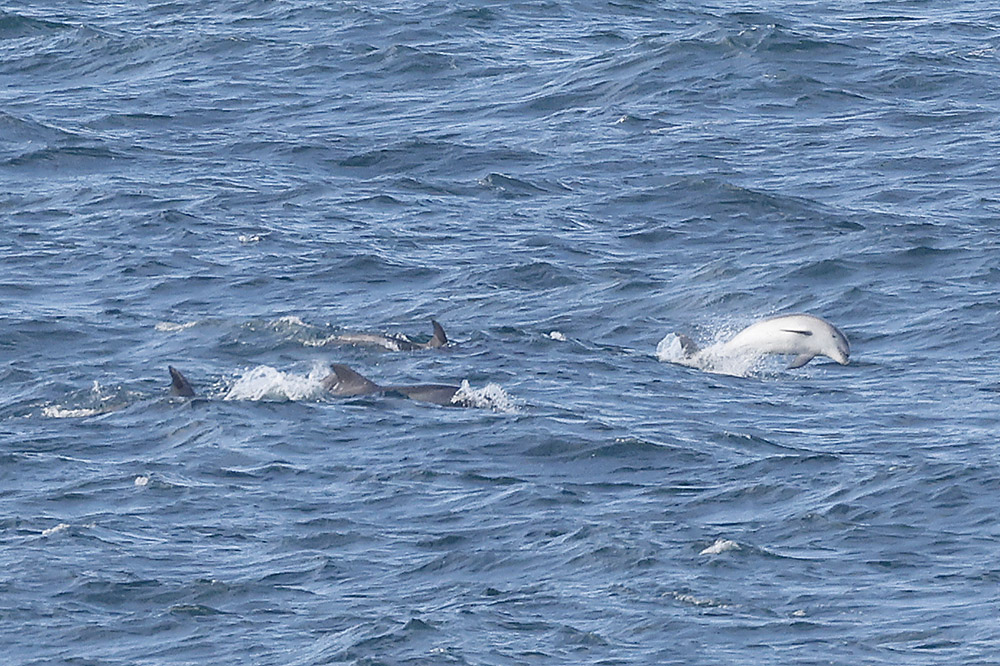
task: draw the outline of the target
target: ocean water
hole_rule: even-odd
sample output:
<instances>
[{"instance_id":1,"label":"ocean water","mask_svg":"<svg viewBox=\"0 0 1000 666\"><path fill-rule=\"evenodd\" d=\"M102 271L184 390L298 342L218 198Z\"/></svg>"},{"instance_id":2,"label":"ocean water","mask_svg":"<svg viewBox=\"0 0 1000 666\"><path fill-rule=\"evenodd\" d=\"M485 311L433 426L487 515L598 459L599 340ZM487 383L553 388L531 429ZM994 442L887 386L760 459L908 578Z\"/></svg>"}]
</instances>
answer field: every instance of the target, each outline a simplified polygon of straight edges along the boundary
<instances>
[{"instance_id":1,"label":"ocean water","mask_svg":"<svg viewBox=\"0 0 1000 666\"><path fill-rule=\"evenodd\" d=\"M989 2L870 2L423 1L11 2L0 8L0 638L6 664L101 666L147 664L995 664L1000 653L1000 410L1000 12ZM659 361L656 345L673 331L712 343L765 316L808 311L837 324L852 342L850 365L818 359L795 371L776 358L728 375ZM454 409L382 395L337 400L319 385L332 362L345 363L379 383L463 383L473 407ZM342 331L404 334L426 341L434 317L453 341L446 349L394 353L332 343ZM180 367L199 393L191 400L169 396L167 365Z\"/></svg>"}]
</instances>

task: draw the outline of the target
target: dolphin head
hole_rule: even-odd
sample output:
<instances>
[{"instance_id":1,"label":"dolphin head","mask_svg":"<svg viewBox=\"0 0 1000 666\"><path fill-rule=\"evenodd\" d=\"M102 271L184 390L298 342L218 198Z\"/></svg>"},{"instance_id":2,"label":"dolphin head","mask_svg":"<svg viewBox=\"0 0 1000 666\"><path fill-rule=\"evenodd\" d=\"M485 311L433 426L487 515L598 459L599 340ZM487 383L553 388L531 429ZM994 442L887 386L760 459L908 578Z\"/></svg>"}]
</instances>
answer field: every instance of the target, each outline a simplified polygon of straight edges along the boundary
<instances>
[{"instance_id":1,"label":"dolphin head","mask_svg":"<svg viewBox=\"0 0 1000 666\"><path fill-rule=\"evenodd\" d=\"M847 365L849 361L850 351L850 345L844 333L834 326L830 324L829 331L823 334L829 336L823 353L842 365Z\"/></svg>"}]
</instances>

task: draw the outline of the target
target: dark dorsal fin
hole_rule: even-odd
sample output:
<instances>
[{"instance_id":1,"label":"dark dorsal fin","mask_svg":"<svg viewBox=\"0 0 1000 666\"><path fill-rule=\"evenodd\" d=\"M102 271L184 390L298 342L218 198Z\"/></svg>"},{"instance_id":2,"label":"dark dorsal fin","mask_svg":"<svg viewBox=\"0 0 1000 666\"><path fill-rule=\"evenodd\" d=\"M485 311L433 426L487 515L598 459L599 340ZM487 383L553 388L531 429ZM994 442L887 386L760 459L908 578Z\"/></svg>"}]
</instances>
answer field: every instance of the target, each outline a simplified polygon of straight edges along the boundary
<instances>
[{"instance_id":1,"label":"dark dorsal fin","mask_svg":"<svg viewBox=\"0 0 1000 666\"><path fill-rule=\"evenodd\" d=\"M344 364L332 364L332 373L322 380L323 387L335 395L346 396L364 395L378 392L383 389L373 382L362 376Z\"/></svg>"},{"instance_id":2,"label":"dark dorsal fin","mask_svg":"<svg viewBox=\"0 0 1000 666\"><path fill-rule=\"evenodd\" d=\"M183 397L193 397L195 393L191 385L181 372L171 366L167 366L171 377L171 394Z\"/></svg>"},{"instance_id":3,"label":"dark dorsal fin","mask_svg":"<svg viewBox=\"0 0 1000 666\"><path fill-rule=\"evenodd\" d=\"M781 329L782 331L791 333L798 334L805 336L810 336L814 334L810 331L806 330L784 329Z\"/></svg>"},{"instance_id":4,"label":"dark dorsal fin","mask_svg":"<svg viewBox=\"0 0 1000 666\"><path fill-rule=\"evenodd\" d=\"M430 320L433 328L433 337L425 344L429 348L436 348L441 347L447 344L448 340L443 328L436 320Z\"/></svg>"}]
</instances>

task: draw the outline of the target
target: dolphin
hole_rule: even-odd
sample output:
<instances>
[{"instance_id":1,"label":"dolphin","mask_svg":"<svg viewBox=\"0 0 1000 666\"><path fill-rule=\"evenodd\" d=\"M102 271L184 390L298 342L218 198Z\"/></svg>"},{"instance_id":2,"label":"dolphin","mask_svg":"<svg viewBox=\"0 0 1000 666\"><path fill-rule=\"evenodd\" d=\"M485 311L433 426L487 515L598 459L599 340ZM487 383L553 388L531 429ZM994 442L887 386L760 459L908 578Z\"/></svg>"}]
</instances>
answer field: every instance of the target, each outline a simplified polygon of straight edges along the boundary
<instances>
[{"instance_id":1,"label":"dolphin","mask_svg":"<svg viewBox=\"0 0 1000 666\"><path fill-rule=\"evenodd\" d=\"M443 406L462 406L454 401L454 397L459 390L457 386L435 384L413 385L401 385L381 386L364 377L347 366L342 364L332 364L332 373L322 380L323 387L334 395L347 397L380 393L401 395L416 401L427 402Z\"/></svg>"},{"instance_id":2,"label":"dolphin","mask_svg":"<svg viewBox=\"0 0 1000 666\"><path fill-rule=\"evenodd\" d=\"M168 370L172 380L170 389L171 395L183 397L194 397L195 393L191 385L181 372L172 366L168 366Z\"/></svg>"},{"instance_id":3,"label":"dolphin","mask_svg":"<svg viewBox=\"0 0 1000 666\"><path fill-rule=\"evenodd\" d=\"M431 320L433 331L432 337L425 343L414 342L410 338L400 335L363 333L346 333L333 337L329 341L334 343L372 346L390 351L411 351L443 347L449 342L442 326L436 320Z\"/></svg>"},{"instance_id":4,"label":"dolphin","mask_svg":"<svg viewBox=\"0 0 1000 666\"><path fill-rule=\"evenodd\" d=\"M727 342L712 348L713 353L725 356L743 353L795 355L787 369L801 368L816 356L826 356L842 365L848 365L850 353L849 343L844 333L835 326L816 316L805 314L792 314L767 319L748 326ZM678 335L678 340L685 357L691 358L701 351L688 336Z\"/></svg>"},{"instance_id":5,"label":"dolphin","mask_svg":"<svg viewBox=\"0 0 1000 666\"><path fill-rule=\"evenodd\" d=\"M333 372L322 380L322 387L334 395L345 397L374 394L399 395L416 401L427 402L443 406L464 406L460 403L452 400L461 388L457 386L436 384L381 386L369 380L345 365L335 363L332 367ZM172 366L167 367L172 380L170 390L171 395L183 397L192 397L196 395L194 389L181 372Z\"/></svg>"}]
</instances>

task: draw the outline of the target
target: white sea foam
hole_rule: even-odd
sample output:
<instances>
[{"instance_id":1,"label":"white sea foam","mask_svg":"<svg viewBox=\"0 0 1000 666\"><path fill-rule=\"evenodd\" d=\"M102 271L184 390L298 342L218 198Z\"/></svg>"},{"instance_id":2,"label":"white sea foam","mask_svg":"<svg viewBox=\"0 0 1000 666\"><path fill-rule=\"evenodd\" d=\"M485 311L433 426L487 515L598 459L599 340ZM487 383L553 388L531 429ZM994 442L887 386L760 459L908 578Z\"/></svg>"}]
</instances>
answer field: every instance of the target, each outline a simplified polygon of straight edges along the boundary
<instances>
[{"instance_id":1,"label":"white sea foam","mask_svg":"<svg viewBox=\"0 0 1000 666\"><path fill-rule=\"evenodd\" d=\"M104 407L86 408L68 408L57 405L49 405L42 409L43 416L60 419L67 418L78 418L98 415L110 410Z\"/></svg>"},{"instance_id":2,"label":"white sea foam","mask_svg":"<svg viewBox=\"0 0 1000 666\"><path fill-rule=\"evenodd\" d=\"M161 332L179 332L196 326L199 322L194 321L183 323L175 323L162 321L155 324L155 330Z\"/></svg>"},{"instance_id":3,"label":"white sea foam","mask_svg":"<svg viewBox=\"0 0 1000 666\"><path fill-rule=\"evenodd\" d=\"M338 342L340 339L340 335L331 335L326 337L314 339L307 339L302 342L303 346L312 347L321 347L329 344Z\"/></svg>"},{"instance_id":4,"label":"white sea foam","mask_svg":"<svg viewBox=\"0 0 1000 666\"><path fill-rule=\"evenodd\" d=\"M721 539L717 539L713 544L703 549L699 554L702 555L714 555L733 550L739 550L740 548L739 544L733 540Z\"/></svg>"},{"instance_id":5,"label":"white sea foam","mask_svg":"<svg viewBox=\"0 0 1000 666\"><path fill-rule=\"evenodd\" d=\"M308 375L283 372L269 366L258 366L247 371L239 377L224 397L225 400L275 401L292 401L316 399L323 395L325 390L322 385L322 379L329 374L328 368L321 364L316 364Z\"/></svg>"},{"instance_id":6,"label":"white sea foam","mask_svg":"<svg viewBox=\"0 0 1000 666\"><path fill-rule=\"evenodd\" d=\"M54 404L43 407L42 415L47 417L60 419L67 418L80 418L98 415L116 410L120 405L109 404L110 397L98 381L94 381L90 390L90 394L85 401L93 406L67 406Z\"/></svg>"},{"instance_id":7,"label":"white sea foam","mask_svg":"<svg viewBox=\"0 0 1000 666\"><path fill-rule=\"evenodd\" d=\"M563 342L567 341L567 337L563 333L559 331L553 331L548 334L549 338L553 340Z\"/></svg>"},{"instance_id":8,"label":"white sea foam","mask_svg":"<svg viewBox=\"0 0 1000 666\"><path fill-rule=\"evenodd\" d=\"M134 483L135 487L143 487L147 486L150 480L149 476L140 475L135 478Z\"/></svg>"},{"instance_id":9,"label":"white sea foam","mask_svg":"<svg viewBox=\"0 0 1000 666\"><path fill-rule=\"evenodd\" d=\"M278 325L304 327L308 326L300 317L292 315L287 315L279 318L273 323L277 326Z\"/></svg>"},{"instance_id":10,"label":"white sea foam","mask_svg":"<svg viewBox=\"0 0 1000 666\"><path fill-rule=\"evenodd\" d=\"M53 527L43 530L41 534L43 537L47 537L70 528L72 525L65 523L61 523Z\"/></svg>"},{"instance_id":11,"label":"white sea foam","mask_svg":"<svg viewBox=\"0 0 1000 666\"><path fill-rule=\"evenodd\" d=\"M675 592L674 591L673 596L678 602L700 607L714 607L727 608L726 604L720 602L710 598L697 597L689 593Z\"/></svg>"},{"instance_id":12,"label":"white sea foam","mask_svg":"<svg viewBox=\"0 0 1000 666\"><path fill-rule=\"evenodd\" d=\"M479 389L472 388L467 380L463 380L459 389L452 398L453 403L465 406L492 410L496 412L511 414L519 411L516 403L502 387L495 383L490 383Z\"/></svg>"}]
</instances>

